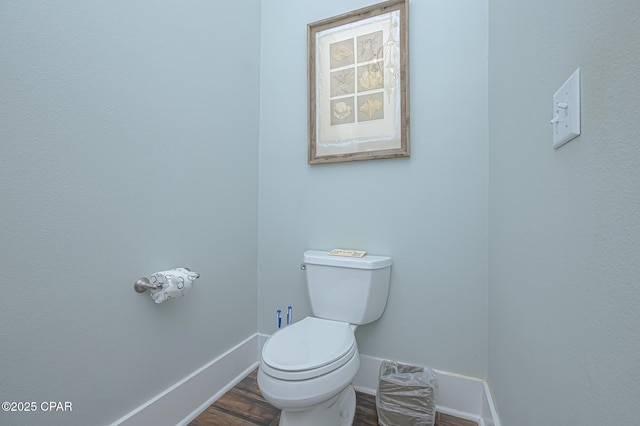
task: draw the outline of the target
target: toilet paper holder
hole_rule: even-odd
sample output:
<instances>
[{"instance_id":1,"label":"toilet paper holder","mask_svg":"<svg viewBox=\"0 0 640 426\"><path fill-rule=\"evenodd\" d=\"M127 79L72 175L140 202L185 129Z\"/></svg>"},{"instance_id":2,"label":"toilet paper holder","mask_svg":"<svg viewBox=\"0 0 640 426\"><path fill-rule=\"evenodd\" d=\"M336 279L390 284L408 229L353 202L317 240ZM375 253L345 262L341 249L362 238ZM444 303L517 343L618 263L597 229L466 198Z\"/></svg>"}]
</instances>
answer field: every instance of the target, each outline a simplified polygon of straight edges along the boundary
<instances>
[{"instance_id":1,"label":"toilet paper holder","mask_svg":"<svg viewBox=\"0 0 640 426\"><path fill-rule=\"evenodd\" d=\"M143 293L148 290L155 290L160 288L163 286L160 284L151 284L150 280L146 277L142 277L135 281L134 286L134 290L138 293Z\"/></svg>"},{"instance_id":2,"label":"toilet paper holder","mask_svg":"<svg viewBox=\"0 0 640 426\"><path fill-rule=\"evenodd\" d=\"M149 290L156 290L162 288L162 284L152 284L149 279L145 277L142 277L136 280L134 284L134 288L135 292L139 293L143 293ZM197 274L196 278L200 278L200 274ZM189 271L189 268L183 268Z\"/></svg>"}]
</instances>

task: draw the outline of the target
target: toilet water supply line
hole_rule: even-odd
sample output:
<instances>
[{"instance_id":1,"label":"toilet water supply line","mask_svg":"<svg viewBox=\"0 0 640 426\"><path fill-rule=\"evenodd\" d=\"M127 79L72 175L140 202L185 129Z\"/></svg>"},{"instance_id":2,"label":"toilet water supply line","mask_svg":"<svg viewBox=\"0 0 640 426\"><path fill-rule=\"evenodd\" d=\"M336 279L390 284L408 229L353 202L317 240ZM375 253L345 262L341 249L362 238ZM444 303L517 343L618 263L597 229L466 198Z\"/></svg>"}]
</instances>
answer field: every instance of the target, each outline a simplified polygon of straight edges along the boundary
<instances>
[{"instance_id":1,"label":"toilet water supply line","mask_svg":"<svg viewBox=\"0 0 640 426\"><path fill-rule=\"evenodd\" d=\"M282 312L281 309L277 309L276 314L276 324L279 330L282 326L282 315L281 317ZM287 311L286 321L286 325L290 325L292 322L292 306L288 306Z\"/></svg>"}]
</instances>

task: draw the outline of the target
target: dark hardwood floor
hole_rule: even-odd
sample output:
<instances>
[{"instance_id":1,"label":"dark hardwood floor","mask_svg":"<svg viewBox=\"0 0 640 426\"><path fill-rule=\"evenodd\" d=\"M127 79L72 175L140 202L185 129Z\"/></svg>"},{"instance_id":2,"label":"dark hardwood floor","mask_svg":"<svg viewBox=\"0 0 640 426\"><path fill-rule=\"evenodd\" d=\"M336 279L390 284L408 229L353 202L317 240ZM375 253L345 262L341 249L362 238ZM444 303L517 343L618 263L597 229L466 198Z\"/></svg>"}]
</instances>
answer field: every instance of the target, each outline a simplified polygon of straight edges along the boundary
<instances>
[{"instance_id":1,"label":"dark hardwood floor","mask_svg":"<svg viewBox=\"0 0 640 426\"><path fill-rule=\"evenodd\" d=\"M257 368L239 383L210 406L188 425L193 426L249 426L253 425L270 426L277 426L279 422L279 410L265 401L260 392L257 383ZM354 425L359 426L374 426L378 425L375 396L356 392L356 409ZM458 418L437 412L435 426L478 426L476 422Z\"/></svg>"}]
</instances>

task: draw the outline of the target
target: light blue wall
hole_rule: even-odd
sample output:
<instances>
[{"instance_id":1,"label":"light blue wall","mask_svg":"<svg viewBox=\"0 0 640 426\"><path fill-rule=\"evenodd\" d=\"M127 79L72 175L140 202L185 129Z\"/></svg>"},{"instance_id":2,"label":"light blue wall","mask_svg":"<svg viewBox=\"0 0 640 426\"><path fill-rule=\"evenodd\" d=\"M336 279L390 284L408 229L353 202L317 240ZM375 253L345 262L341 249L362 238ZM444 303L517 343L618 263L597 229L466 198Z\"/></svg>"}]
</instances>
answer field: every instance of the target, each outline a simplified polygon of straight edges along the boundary
<instances>
[{"instance_id":1,"label":"light blue wall","mask_svg":"<svg viewBox=\"0 0 640 426\"><path fill-rule=\"evenodd\" d=\"M562 3L490 0L486 2L411 0L411 158L307 166L306 24L371 4L365 0L203 2L66 2L2 1L0 5L0 265L3 296L0 300L0 394L3 400L72 400L74 417L0 417L1 424L100 424L114 421L256 331L272 333L275 308L293 305L296 319L310 314L300 263L306 248L354 247L394 257L392 285L386 312L378 322L357 329L359 348L364 354L413 362L471 376L489 377L505 424L538 425L541 414L559 424L632 424L638 418L640 301L637 293L639 215L638 89L638 6L634 0L617 0L613 8L594 1ZM577 66L583 71L583 135L560 150L550 149L550 96ZM182 264L203 274L191 295L159 306L130 288L137 277Z\"/></svg>"},{"instance_id":2,"label":"light blue wall","mask_svg":"<svg viewBox=\"0 0 640 426\"><path fill-rule=\"evenodd\" d=\"M66 1L0 1L0 285L0 396L2 401L72 401L74 411L68 415L0 414L0 424L104 424L119 418L252 334L256 328L257 165L260 4L258 0L223 2L197 1L119 1L83 2ZM147 294L138 296L131 287L138 277L176 266L188 266L202 275L191 293L180 299L156 306Z\"/></svg>"},{"instance_id":3,"label":"light blue wall","mask_svg":"<svg viewBox=\"0 0 640 426\"><path fill-rule=\"evenodd\" d=\"M386 311L378 322L357 329L358 347L363 354L418 363L463 374L485 377L487 361L487 252L488 201L487 82L487 3L474 1L450 2L412 1L410 7L410 44L411 158L308 166L307 160L307 24L371 4L364 0L309 2L294 0L272 0L262 4L261 90L258 295L258 329L266 334L275 331L275 310L292 304L297 319L310 314L303 274L299 267L304 249L359 248L393 257L391 290Z\"/></svg>"},{"instance_id":4,"label":"light blue wall","mask_svg":"<svg viewBox=\"0 0 640 426\"><path fill-rule=\"evenodd\" d=\"M504 425L637 425L640 418L640 207L640 3L636 0L602 2L597 0L543 1L490 0L489 50L490 54L490 218L489 377ZM552 95L579 66L582 79L582 135L557 151L552 148Z\"/></svg>"}]
</instances>

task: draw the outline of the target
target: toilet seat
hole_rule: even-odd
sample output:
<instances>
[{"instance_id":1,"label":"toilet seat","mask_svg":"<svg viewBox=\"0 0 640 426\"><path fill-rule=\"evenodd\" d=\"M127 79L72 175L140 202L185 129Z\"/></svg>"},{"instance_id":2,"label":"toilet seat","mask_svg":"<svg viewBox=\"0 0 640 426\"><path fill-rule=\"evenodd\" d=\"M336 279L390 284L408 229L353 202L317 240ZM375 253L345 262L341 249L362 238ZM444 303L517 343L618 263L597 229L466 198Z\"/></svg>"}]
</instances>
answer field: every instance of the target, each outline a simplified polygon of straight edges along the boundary
<instances>
[{"instance_id":1,"label":"toilet seat","mask_svg":"<svg viewBox=\"0 0 640 426\"><path fill-rule=\"evenodd\" d=\"M335 370L348 362L357 351L354 335L350 324L342 322L311 317L307 317L302 320L275 333L264 344L261 357L261 366L266 374L284 380L302 380L317 377Z\"/></svg>"}]
</instances>

